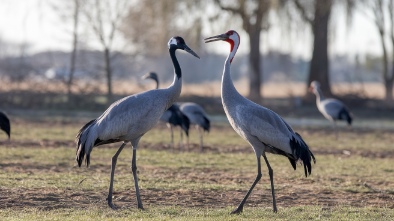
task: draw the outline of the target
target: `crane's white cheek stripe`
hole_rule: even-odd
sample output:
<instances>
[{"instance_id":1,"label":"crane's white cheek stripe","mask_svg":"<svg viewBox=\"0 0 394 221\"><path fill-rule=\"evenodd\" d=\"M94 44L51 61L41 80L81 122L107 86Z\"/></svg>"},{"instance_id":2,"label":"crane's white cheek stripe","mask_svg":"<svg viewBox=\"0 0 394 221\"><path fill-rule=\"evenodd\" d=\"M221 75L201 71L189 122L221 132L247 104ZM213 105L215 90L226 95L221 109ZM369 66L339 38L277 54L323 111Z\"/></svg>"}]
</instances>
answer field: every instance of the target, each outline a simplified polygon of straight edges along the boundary
<instances>
[{"instance_id":1,"label":"crane's white cheek stripe","mask_svg":"<svg viewBox=\"0 0 394 221\"><path fill-rule=\"evenodd\" d=\"M177 40L173 38L171 38L168 43L168 47L170 48L170 45L177 45Z\"/></svg>"}]
</instances>

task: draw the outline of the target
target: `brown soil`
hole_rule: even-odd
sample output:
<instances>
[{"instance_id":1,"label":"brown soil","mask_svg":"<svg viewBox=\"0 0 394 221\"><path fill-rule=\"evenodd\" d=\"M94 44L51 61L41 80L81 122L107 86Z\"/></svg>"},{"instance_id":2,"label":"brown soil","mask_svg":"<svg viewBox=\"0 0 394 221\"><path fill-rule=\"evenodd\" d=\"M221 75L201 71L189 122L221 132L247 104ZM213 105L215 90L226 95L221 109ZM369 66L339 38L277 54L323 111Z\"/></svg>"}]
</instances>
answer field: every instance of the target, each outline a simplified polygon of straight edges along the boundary
<instances>
[{"instance_id":1,"label":"brown soil","mask_svg":"<svg viewBox=\"0 0 394 221\"><path fill-rule=\"evenodd\" d=\"M23 188L13 189L8 189L0 188L0 209L7 208L21 208L32 207L46 210L64 208L87 208L93 206L106 207L106 192L86 191L51 189L27 189ZM394 209L394 194L373 191L366 193L361 193L339 192L334 193L322 190L301 190L301 185L297 187L292 186L290 192L284 190L276 191L277 203L278 207L288 207L304 205L317 205L325 207L346 206L363 207L367 206L372 207L386 207ZM141 189L141 195L143 202L146 207L150 205L173 206L209 208L221 208L229 206L236 206L241 201L247 190L225 191L203 190L168 190L164 191L159 189ZM246 205L253 207L271 207L272 203L272 198L270 189L256 188L249 198ZM133 189L128 191L114 192L115 196L113 200L115 204L118 208L136 208L135 193ZM281 180L274 180L279 183Z\"/></svg>"},{"instance_id":2,"label":"brown soil","mask_svg":"<svg viewBox=\"0 0 394 221\"><path fill-rule=\"evenodd\" d=\"M369 190L365 192L333 191L318 187L309 179L300 179L292 180L290 185L286 177L275 177L277 202L279 207L291 207L297 205L317 205L330 208L335 206L374 207L383 207L394 208L394 192L378 190L386 184L378 183L360 183ZM32 207L47 210L62 208L87 208L93 206L106 208L106 191L83 191L78 188L73 189L39 188L6 188L0 187L0 209L7 208L21 208ZM229 206L236 207L246 193L247 189L231 190L208 190L204 189L196 190L181 189L175 190L149 189L141 188L141 196L146 209L151 205L211 208L221 208ZM238 177L230 173L221 174L216 171L207 169L201 173L192 173L181 171L174 171L169 173L155 172L154 176L163 179L174 176L205 183L239 183L252 182L255 177ZM270 208L272 204L272 198L269 186L269 179L264 175L249 198L246 207L263 207ZM136 208L134 187L127 190L114 192L114 203L120 208ZM6 145L23 147L30 146L44 146L50 148L54 148L60 145L72 146L71 142L55 142L51 141L31 142L14 141L2 144ZM18 172L27 172L38 169L50 172L60 172L51 167L45 168L33 168L21 165L2 165L4 170ZM378 153L358 151L350 154L376 158L394 158L394 151L389 151ZM156 149L174 151L165 145L159 145L147 144L141 148ZM315 155L323 155L330 154L348 156L342 151L328 151L315 151ZM234 146L230 148L233 152L242 151L251 151L249 146L239 147ZM215 152L220 152L221 150L208 146L204 151ZM199 147L195 146L190 149L197 151ZM147 169L154 171L154 167Z\"/></svg>"}]
</instances>

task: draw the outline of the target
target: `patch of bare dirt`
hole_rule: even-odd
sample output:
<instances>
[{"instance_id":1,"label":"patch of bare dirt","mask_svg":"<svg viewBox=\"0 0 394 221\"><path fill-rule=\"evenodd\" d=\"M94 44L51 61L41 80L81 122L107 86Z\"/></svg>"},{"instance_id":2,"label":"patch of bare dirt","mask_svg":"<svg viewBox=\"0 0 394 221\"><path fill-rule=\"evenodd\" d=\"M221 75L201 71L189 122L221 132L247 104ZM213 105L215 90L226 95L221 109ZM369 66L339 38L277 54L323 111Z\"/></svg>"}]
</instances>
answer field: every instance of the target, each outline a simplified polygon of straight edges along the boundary
<instances>
[{"instance_id":1,"label":"patch of bare dirt","mask_svg":"<svg viewBox=\"0 0 394 221\"><path fill-rule=\"evenodd\" d=\"M63 208L87 208L93 206L106 207L106 202L107 192L88 191L84 191L69 189L65 190L55 189L32 189L20 188L14 189L0 188L0 209L7 208L21 208L32 207L47 210ZM372 191L368 193L334 192L323 190L306 189L302 190L296 188L292 190L276 190L277 201L278 207L291 207L297 205L318 205L326 207L342 206L365 207L386 207L394 209L394 194L390 193ZM150 205L171 206L175 205L184 207L219 208L230 206L236 207L245 195L247 190L189 190L185 189L173 190L151 189L141 189L141 195L143 203L147 209ZM247 206L258 207L272 207L272 201L271 191L257 186L247 201ZM120 208L136 208L136 199L134 189L125 191L115 191L113 202Z\"/></svg>"}]
</instances>

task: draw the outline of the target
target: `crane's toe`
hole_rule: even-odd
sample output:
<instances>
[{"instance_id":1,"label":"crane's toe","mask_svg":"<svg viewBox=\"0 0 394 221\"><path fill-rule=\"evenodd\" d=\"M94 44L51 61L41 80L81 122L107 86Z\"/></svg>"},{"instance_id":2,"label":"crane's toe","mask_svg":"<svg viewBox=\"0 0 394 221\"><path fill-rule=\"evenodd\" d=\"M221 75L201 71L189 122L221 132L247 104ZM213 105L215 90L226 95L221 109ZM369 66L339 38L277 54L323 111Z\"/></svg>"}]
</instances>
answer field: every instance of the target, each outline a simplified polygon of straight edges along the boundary
<instances>
[{"instance_id":1,"label":"crane's toe","mask_svg":"<svg viewBox=\"0 0 394 221\"><path fill-rule=\"evenodd\" d=\"M243 211L243 206L239 206L239 207L232 211L230 214L241 214Z\"/></svg>"},{"instance_id":2,"label":"crane's toe","mask_svg":"<svg viewBox=\"0 0 394 221\"><path fill-rule=\"evenodd\" d=\"M119 209L112 203L112 200L109 200L107 197L108 205L111 209L115 210Z\"/></svg>"}]
</instances>

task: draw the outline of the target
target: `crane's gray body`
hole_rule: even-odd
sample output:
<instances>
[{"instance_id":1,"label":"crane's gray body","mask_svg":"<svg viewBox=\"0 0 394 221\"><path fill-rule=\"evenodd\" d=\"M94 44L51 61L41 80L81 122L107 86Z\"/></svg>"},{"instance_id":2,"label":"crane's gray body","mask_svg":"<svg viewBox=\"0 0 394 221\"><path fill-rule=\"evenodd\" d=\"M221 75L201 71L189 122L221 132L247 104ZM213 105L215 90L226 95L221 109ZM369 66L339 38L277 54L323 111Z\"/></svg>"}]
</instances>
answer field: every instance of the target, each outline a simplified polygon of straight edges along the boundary
<instances>
[{"instance_id":1,"label":"crane's gray body","mask_svg":"<svg viewBox=\"0 0 394 221\"><path fill-rule=\"evenodd\" d=\"M331 121L338 119L339 114L341 110L345 108L345 106L341 101L334 99L325 99L322 101L317 101L317 106L319 110L323 115L324 116Z\"/></svg>"},{"instance_id":2,"label":"crane's gray body","mask_svg":"<svg viewBox=\"0 0 394 221\"><path fill-rule=\"evenodd\" d=\"M88 133L83 133L81 137L81 143L85 143L85 150L88 155L97 141L97 139L101 141L111 140L124 141L128 142L139 138L156 125L160 118L167 109L180 95L182 82L181 79L174 79L174 83L167 89L156 89L132 95L119 100L114 103L85 130L91 131Z\"/></svg>"},{"instance_id":3,"label":"crane's gray body","mask_svg":"<svg viewBox=\"0 0 394 221\"><path fill-rule=\"evenodd\" d=\"M230 62L226 61L222 81L222 103L227 117L231 125L236 132L252 146L256 154L260 156L265 152L275 153L277 154L281 153L296 160L298 159L291 147L290 140L294 139L300 143L303 143L299 136L295 134L292 128L277 114L271 110L255 103L243 97L235 88L231 79L230 72Z\"/></svg>"},{"instance_id":4,"label":"crane's gray body","mask_svg":"<svg viewBox=\"0 0 394 221\"><path fill-rule=\"evenodd\" d=\"M195 103L191 102L186 102L182 103L179 103L180 110L189 118L191 124L197 125L203 128L204 130L209 131L210 126L210 122L208 117L204 109L199 105Z\"/></svg>"},{"instance_id":5,"label":"crane's gray body","mask_svg":"<svg viewBox=\"0 0 394 221\"><path fill-rule=\"evenodd\" d=\"M180 134L181 139L179 145L181 146L183 142L183 135L182 130L186 133L187 137L189 134L189 130L190 122L186 115L184 115L181 111L179 107L179 105L174 103L166 110L165 111L160 118L160 121L165 122L169 128L171 132L171 144L174 145L173 125L174 126L179 126L181 127ZM156 89L160 88L159 87L159 80L158 75L154 72L150 72L141 77L143 78L141 79L151 79L155 81L156 83Z\"/></svg>"}]
</instances>

